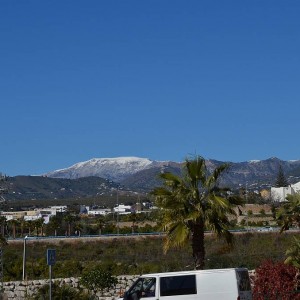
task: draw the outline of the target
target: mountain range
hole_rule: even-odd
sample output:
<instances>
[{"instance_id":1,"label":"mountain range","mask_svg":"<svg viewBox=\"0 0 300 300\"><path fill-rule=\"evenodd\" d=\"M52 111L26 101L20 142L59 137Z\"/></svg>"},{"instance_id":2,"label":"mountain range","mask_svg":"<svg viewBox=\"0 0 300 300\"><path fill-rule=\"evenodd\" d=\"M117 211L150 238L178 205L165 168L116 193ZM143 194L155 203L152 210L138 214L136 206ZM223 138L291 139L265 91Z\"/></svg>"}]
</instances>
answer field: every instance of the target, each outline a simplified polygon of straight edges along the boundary
<instances>
[{"instance_id":1,"label":"mountain range","mask_svg":"<svg viewBox=\"0 0 300 300\"><path fill-rule=\"evenodd\" d=\"M8 182L8 193L6 197L11 200L18 199L48 199L52 198L63 199L77 196L84 197L91 197L98 195L109 194L113 190L120 188L127 191L141 193L147 193L155 187L161 185L159 174L163 172L172 172L180 176L183 164L182 162L162 161L157 161L144 158L134 157L119 157L117 158L96 158L86 161L77 163L69 167L57 170L37 176L19 176L11 177ZM226 173L221 178L220 185L229 187L233 189L244 187L250 190L269 188L274 185L278 174L279 166L281 166L289 183L293 184L300 181L300 160L286 161L274 157L264 160L257 160L233 163L229 162L230 167ZM206 160L206 164L209 172L224 162L216 160Z\"/></svg>"}]
</instances>

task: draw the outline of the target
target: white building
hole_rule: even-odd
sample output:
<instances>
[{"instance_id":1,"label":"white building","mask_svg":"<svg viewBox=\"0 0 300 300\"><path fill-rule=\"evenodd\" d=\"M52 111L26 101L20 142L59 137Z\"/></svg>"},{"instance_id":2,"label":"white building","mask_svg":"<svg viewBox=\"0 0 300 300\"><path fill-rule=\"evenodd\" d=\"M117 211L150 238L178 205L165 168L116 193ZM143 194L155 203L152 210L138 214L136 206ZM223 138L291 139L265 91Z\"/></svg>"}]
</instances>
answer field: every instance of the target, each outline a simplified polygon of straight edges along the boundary
<instances>
[{"instance_id":1,"label":"white building","mask_svg":"<svg viewBox=\"0 0 300 300\"><path fill-rule=\"evenodd\" d=\"M51 210L55 210L57 212L66 212L67 210L67 206L51 206L50 208Z\"/></svg>"},{"instance_id":2,"label":"white building","mask_svg":"<svg viewBox=\"0 0 300 300\"><path fill-rule=\"evenodd\" d=\"M282 202L286 201L286 198L288 194L293 195L296 193L295 189L291 186L287 186L289 187L281 187L275 188L277 187L271 187L271 199L275 202Z\"/></svg>"},{"instance_id":3,"label":"white building","mask_svg":"<svg viewBox=\"0 0 300 300\"><path fill-rule=\"evenodd\" d=\"M292 185L291 185L293 189L294 189L296 193L300 193L300 182L298 182L296 183Z\"/></svg>"},{"instance_id":4,"label":"white building","mask_svg":"<svg viewBox=\"0 0 300 300\"><path fill-rule=\"evenodd\" d=\"M86 208L87 212L88 215L92 215L96 216L100 215L104 216L109 214L112 213L111 209L107 208L99 209L90 209L88 205Z\"/></svg>"},{"instance_id":5,"label":"white building","mask_svg":"<svg viewBox=\"0 0 300 300\"><path fill-rule=\"evenodd\" d=\"M114 207L113 210L116 213L121 214L119 215L124 214L130 214L132 211L132 209L130 205L119 204L119 205Z\"/></svg>"}]
</instances>

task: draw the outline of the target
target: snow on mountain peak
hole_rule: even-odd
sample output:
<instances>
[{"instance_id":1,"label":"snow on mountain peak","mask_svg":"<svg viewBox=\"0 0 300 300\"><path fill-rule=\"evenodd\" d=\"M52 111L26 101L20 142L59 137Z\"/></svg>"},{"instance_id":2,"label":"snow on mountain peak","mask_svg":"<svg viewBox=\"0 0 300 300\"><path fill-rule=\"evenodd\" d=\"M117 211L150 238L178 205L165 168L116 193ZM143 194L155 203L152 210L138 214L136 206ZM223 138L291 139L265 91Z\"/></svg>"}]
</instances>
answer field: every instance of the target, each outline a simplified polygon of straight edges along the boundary
<instances>
[{"instance_id":1,"label":"snow on mountain peak","mask_svg":"<svg viewBox=\"0 0 300 300\"><path fill-rule=\"evenodd\" d=\"M49 177L60 178L66 178L73 179L83 177L92 176L96 176L110 179L115 181L119 181L127 176L149 168L158 162L156 162L145 158L133 157L118 157L116 158L94 158L90 160L82 162L77 163L67 168L54 171L47 174L45 174Z\"/></svg>"}]
</instances>

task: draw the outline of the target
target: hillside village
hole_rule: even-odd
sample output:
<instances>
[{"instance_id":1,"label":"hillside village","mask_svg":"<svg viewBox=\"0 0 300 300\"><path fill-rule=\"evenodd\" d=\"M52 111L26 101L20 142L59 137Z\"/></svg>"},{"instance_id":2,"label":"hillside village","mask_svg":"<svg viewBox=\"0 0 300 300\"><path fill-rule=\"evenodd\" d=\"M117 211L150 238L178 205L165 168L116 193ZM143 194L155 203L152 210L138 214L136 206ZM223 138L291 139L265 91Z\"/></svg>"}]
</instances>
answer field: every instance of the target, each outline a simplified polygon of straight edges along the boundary
<instances>
[{"instance_id":1,"label":"hillside village","mask_svg":"<svg viewBox=\"0 0 300 300\"><path fill-rule=\"evenodd\" d=\"M68 205L58 205L46 207L37 207L31 210L7 211L0 211L0 217L4 218L8 223L14 224L15 227L23 222L32 223L37 223L47 225L53 217L60 215L65 216L72 214L77 216L76 222L78 223L83 219L89 218L91 220L95 220L100 217L105 218L115 225L118 217L118 227L122 227L122 220L129 220L123 216L134 215L144 215L141 217L135 217L137 225L139 219L144 221L148 219L150 214L156 211L155 203L147 202L140 202L129 205L121 203L115 204L114 207L101 207L97 206L79 205L78 212L70 211ZM300 191L300 182L284 187L271 187L270 190L264 189L252 192L252 197L247 190L240 191L241 195L245 201L245 205L236 208L236 217L235 221L237 225L248 228L253 227L271 225L276 227L276 222L274 219L274 207L285 201L287 195L294 195ZM259 195L263 202L261 203L251 203L253 195ZM75 225L72 232L68 234L74 234L81 231L76 229ZM1 196L4 201L4 192ZM35 229L36 225L30 225ZM2 183L4 178L2 175ZM23 225L25 229L27 225Z\"/></svg>"}]
</instances>

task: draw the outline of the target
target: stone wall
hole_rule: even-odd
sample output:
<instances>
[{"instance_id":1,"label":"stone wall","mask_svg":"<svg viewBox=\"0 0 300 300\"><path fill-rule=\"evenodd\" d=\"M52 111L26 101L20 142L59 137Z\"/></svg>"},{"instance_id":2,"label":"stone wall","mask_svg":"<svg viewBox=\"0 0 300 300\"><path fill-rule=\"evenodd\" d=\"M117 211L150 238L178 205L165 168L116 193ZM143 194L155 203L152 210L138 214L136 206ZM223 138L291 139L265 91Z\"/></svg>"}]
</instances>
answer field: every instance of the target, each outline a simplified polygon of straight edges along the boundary
<instances>
[{"instance_id":1,"label":"stone wall","mask_svg":"<svg viewBox=\"0 0 300 300\"><path fill-rule=\"evenodd\" d=\"M29 299L36 294L39 288L46 284L49 284L49 280L34 280L30 281L19 281L5 282L3 283L4 295L0 296L0 300L7 300L18 299L16 300ZM127 289L131 286L138 276L133 276L126 275L122 276L118 276L118 283L115 288L105 292L102 296L99 292L96 294L99 300L116 300L120 298ZM58 279L54 279L52 280L60 285L65 284L73 288L77 289L82 288L79 283L79 278L62 278ZM253 270L249 272L252 288L253 284L255 275L255 271Z\"/></svg>"},{"instance_id":2,"label":"stone wall","mask_svg":"<svg viewBox=\"0 0 300 300\"><path fill-rule=\"evenodd\" d=\"M20 300L25 299L29 299L37 293L38 289L44 285L49 284L49 279L47 280L18 281L6 282L3 283L3 296L0 295L0 300L9 299L7 300L15 299ZM118 283L115 288L104 292L103 296L99 292L96 294L99 300L114 300L119 299L126 289L136 280L137 276L131 276L126 275L122 276L118 276ZM65 284L73 288L77 289L82 288L79 283L79 278L62 278L58 279L54 279L52 280L60 285Z\"/></svg>"}]
</instances>

